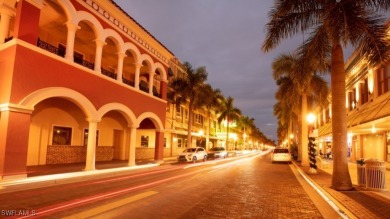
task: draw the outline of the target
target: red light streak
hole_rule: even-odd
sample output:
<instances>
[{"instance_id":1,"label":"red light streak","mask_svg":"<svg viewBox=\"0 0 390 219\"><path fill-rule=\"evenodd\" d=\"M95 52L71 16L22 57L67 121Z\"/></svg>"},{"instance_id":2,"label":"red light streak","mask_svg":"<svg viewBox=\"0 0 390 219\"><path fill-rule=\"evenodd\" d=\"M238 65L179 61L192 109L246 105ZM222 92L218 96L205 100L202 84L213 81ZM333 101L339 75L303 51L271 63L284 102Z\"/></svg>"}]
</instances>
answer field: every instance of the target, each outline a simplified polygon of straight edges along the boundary
<instances>
[{"instance_id":1,"label":"red light streak","mask_svg":"<svg viewBox=\"0 0 390 219\"><path fill-rule=\"evenodd\" d=\"M15 217L19 219L39 217L46 215L51 214L58 212L63 211L70 208L79 206L94 202L94 201L98 201L114 197L129 192L151 187L160 184L191 175L208 170L209 168L198 170L191 172L175 176L145 184L115 191L101 194L99 195L95 195L66 202L58 203L54 205L45 207L44 208L36 209L36 215L31 215L20 217Z\"/></svg>"}]
</instances>

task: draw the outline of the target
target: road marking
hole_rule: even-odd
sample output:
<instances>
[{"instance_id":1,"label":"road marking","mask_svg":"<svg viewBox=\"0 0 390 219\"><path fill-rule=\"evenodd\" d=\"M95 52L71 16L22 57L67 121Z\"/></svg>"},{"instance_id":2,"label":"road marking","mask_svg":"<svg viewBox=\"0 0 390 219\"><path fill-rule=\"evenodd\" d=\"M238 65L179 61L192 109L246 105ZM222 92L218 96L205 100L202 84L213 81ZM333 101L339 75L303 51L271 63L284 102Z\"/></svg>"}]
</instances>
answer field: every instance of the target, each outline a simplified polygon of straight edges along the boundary
<instances>
[{"instance_id":1,"label":"road marking","mask_svg":"<svg viewBox=\"0 0 390 219\"><path fill-rule=\"evenodd\" d=\"M85 218L91 217L98 214L114 209L133 202L140 200L153 195L157 194L159 192L153 191L150 191L142 193L123 199L104 205L91 209L66 217L64 218L66 219Z\"/></svg>"}]
</instances>

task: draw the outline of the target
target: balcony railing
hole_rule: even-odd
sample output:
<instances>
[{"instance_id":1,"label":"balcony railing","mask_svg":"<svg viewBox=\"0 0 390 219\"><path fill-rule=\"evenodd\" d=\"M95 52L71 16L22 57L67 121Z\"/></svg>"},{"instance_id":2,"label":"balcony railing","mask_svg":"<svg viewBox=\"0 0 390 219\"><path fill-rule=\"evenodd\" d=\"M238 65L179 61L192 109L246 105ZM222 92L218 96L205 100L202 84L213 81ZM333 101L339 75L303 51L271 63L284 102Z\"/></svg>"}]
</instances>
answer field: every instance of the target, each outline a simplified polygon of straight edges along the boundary
<instances>
[{"instance_id":1,"label":"balcony railing","mask_svg":"<svg viewBox=\"0 0 390 219\"><path fill-rule=\"evenodd\" d=\"M58 55L62 57L64 57L65 53L65 50L62 50L48 43L43 41L38 38L38 42L37 43L38 47L39 47L54 54Z\"/></svg>"},{"instance_id":2,"label":"balcony railing","mask_svg":"<svg viewBox=\"0 0 390 219\"><path fill-rule=\"evenodd\" d=\"M115 73L110 71L103 68L101 68L101 72L102 74L107 76L116 80L117 78L117 74L115 74Z\"/></svg>"},{"instance_id":3,"label":"balcony railing","mask_svg":"<svg viewBox=\"0 0 390 219\"><path fill-rule=\"evenodd\" d=\"M123 83L129 85L133 87L135 86L135 83L132 81L128 79L122 77L122 79Z\"/></svg>"},{"instance_id":4,"label":"balcony railing","mask_svg":"<svg viewBox=\"0 0 390 219\"><path fill-rule=\"evenodd\" d=\"M39 39L38 37L37 46L45 50L62 57L65 57L66 52L66 48L59 48ZM78 56L74 56L74 62L79 64L90 69L94 70L94 63L89 62ZM101 73L106 76L107 76L116 80L117 78L117 74L108 70L101 68ZM141 82L140 85L140 90L145 91L143 92L149 93L149 89L147 84ZM135 86L134 82L128 79L124 78L122 78L123 83L133 87ZM155 88L153 90L153 95L161 98L161 95L159 94Z\"/></svg>"}]
</instances>

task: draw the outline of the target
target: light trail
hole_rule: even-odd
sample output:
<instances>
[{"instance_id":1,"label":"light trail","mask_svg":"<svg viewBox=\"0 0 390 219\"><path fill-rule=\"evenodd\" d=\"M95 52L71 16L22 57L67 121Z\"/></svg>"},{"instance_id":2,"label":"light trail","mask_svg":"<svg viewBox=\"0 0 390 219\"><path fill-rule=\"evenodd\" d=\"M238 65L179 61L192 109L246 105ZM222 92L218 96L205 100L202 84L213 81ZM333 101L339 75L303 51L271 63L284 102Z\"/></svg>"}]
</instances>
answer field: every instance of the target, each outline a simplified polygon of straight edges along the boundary
<instances>
[{"instance_id":1,"label":"light trail","mask_svg":"<svg viewBox=\"0 0 390 219\"><path fill-rule=\"evenodd\" d=\"M116 191L104 193L99 195L95 195L70 201L64 202L38 209L36 209L36 215L28 215L20 217L13 217L18 219L27 218L31 218L40 217L69 209L75 207L88 204L94 202L103 200L141 189L145 189L154 186L167 182L199 173L207 170L211 168L206 168L204 169L196 170L192 172L187 173L152 182Z\"/></svg>"}]
</instances>

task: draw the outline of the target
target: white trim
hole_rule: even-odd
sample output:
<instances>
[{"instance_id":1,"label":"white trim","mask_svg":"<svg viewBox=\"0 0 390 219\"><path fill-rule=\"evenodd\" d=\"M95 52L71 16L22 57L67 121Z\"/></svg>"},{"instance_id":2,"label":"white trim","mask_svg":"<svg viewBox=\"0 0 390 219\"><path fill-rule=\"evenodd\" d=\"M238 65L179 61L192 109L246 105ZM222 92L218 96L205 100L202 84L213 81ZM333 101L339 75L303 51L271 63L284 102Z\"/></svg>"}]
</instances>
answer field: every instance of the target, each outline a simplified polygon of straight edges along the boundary
<instances>
[{"instance_id":1,"label":"white trim","mask_svg":"<svg viewBox=\"0 0 390 219\"><path fill-rule=\"evenodd\" d=\"M32 114L34 107L25 106L16 104L8 103L3 103L5 104L0 104L0 112L7 111L17 112L29 114Z\"/></svg>"}]
</instances>

